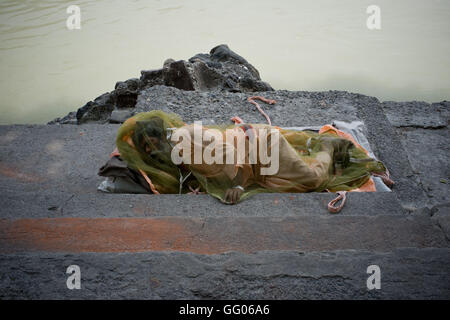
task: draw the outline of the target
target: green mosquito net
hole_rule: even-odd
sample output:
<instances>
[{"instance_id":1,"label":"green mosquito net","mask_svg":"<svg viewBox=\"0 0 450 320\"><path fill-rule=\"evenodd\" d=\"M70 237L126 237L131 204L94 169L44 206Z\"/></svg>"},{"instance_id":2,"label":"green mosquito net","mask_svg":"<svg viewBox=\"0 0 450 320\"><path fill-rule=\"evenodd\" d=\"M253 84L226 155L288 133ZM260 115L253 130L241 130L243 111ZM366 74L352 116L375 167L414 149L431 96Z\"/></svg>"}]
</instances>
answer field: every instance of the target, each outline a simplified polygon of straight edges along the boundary
<instances>
[{"instance_id":1,"label":"green mosquito net","mask_svg":"<svg viewBox=\"0 0 450 320\"><path fill-rule=\"evenodd\" d=\"M185 133L186 144L192 144L192 149L199 148L203 154L212 140L202 142L196 146L192 134L194 130L192 125L185 124L179 116L161 111L153 111L138 114L129 119L119 128L116 143L122 159L126 161L129 167L145 174L159 193L187 193L195 189L205 192L223 201L225 193L229 188L235 187L234 180L237 170L241 169L244 192L241 197L241 201L256 193L269 192L294 192L351 191L365 186L371 178L371 174L381 174L386 172L386 168L381 161L370 158L362 147L330 131L323 133L282 129L278 127L258 124L246 124L222 126L201 126L201 132L205 133L210 130L225 136L226 130L233 130L245 138L244 163L198 163L189 162L175 163L173 156L177 142L171 139L182 128ZM257 131L262 129L270 131L267 142L277 146L279 157L279 169L274 174L266 175L261 174L261 168L265 168L268 164L261 163L258 157L252 162L247 161L249 157L248 149L249 141L257 141L262 139ZM224 154L236 152L225 137L222 145L227 149ZM185 155L184 159L193 159ZM177 150L178 156L183 155ZM269 154L275 149L270 149Z\"/></svg>"}]
</instances>

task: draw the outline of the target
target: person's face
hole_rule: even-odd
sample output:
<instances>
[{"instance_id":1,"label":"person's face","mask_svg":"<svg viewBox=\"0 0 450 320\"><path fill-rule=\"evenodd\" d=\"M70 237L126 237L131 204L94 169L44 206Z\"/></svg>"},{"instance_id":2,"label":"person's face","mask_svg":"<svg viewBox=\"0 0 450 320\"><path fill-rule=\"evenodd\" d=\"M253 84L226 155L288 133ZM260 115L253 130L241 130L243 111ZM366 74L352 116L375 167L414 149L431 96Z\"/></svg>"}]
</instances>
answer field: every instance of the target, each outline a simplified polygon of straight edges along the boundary
<instances>
[{"instance_id":1,"label":"person's face","mask_svg":"<svg viewBox=\"0 0 450 320\"><path fill-rule=\"evenodd\" d=\"M151 153L153 151L157 150L160 146L160 141L157 137L153 137L151 136L146 138L147 142L145 145L145 150L147 153Z\"/></svg>"},{"instance_id":2,"label":"person's face","mask_svg":"<svg viewBox=\"0 0 450 320\"><path fill-rule=\"evenodd\" d=\"M154 137L150 137L149 139L151 143L152 144L156 146L158 146L160 142L160 140L158 138Z\"/></svg>"}]
</instances>

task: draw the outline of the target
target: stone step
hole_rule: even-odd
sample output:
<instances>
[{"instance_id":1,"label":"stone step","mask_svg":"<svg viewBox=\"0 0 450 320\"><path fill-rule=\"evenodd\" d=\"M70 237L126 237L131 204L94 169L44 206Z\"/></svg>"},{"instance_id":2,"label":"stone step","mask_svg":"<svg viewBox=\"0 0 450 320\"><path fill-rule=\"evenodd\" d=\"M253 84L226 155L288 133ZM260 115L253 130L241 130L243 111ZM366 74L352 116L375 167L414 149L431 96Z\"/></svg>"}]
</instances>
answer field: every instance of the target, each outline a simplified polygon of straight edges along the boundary
<instances>
[{"instance_id":1,"label":"stone step","mask_svg":"<svg viewBox=\"0 0 450 320\"><path fill-rule=\"evenodd\" d=\"M398 188L394 192L372 193L350 193L343 211L335 215L327 212L326 205L335 195L326 193L294 194L260 194L234 206L227 206L206 195L125 195L100 193L96 189L102 178L95 175L113 148L118 125L44 126L0 126L0 297L11 298L245 298L444 298L449 298L449 217L443 207L433 218L424 211L410 215L400 205L398 198L423 203L416 191L406 179L409 164L393 154L394 147L386 133L386 120L378 120L368 125L370 138L375 150L386 156L388 168L393 168L393 175L400 173ZM72 264L81 266L83 280L83 290L67 290L65 269ZM382 290L367 291L367 265L378 264L382 270ZM368 107L362 99L355 107L367 119L379 109Z\"/></svg>"},{"instance_id":2,"label":"stone step","mask_svg":"<svg viewBox=\"0 0 450 320\"><path fill-rule=\"evenodd\" d=\"M98 170L106 161L115 144L115 138L119 125L110 125L93 124L80 126L66 125L22 125L0 126L0 190L5 196L0 199L3 208L7 209L6 216L14 210L18 215L27 210L19 206L15 206L18 201L31 206L41 205L39 208L60 208L75 197L81 198L87 195L96 194L96 188L103 179L97 175ZM406 188L403 182L404 177L398 177L398 183L394 189L396 196L403 200L404 196L396 191L407 191L408 197L420 202L420 198L414 188ZM380 135L388 129L384 128L370 142L375 149L381 140L385 147L386 141L393 138ZM379 115L378 108L376 113L380 118L378 129L388 126L386 118L383 114ZM395 160L392 164L386 163L395 177L397 170L393 167L399 164ZM409 166L408 160L402 162L401 170ZM324 123L329 120L320 118L319 122ZM351 107L354 112L360 105ZM397 153L402 153L397 146ZM371 110L376 107L367 107Z\"/></svg>"},{"instance_id":3,"label":"stone step","mask_svg":"<svg viewBox=\"0 0 450 320\"><path fill-rule=\"evenodd\" d=\"M170 251L188 252L200 254L217 254L233 251L248 253L269 250L329 251L343 249L386 251L404 247L448 247L448 242L442 230L427 216L402 216L388 215L366 216L349 216L330 215L326 216L268 217L232 217L226 216L206 217L102 218L53 218L31 219L0 219L0 228L2 234L0 241L0 253L31 252L125 252Z\"/></svg>"},{"instance_id":4,"label":"stone step","mask_svg":"<svg viewBox=\"0 0 450 320\"><path fill-rule=\"evenodd\" d=\"M208 196L190 196L164 195L157 197L147 195L103 194L96 190L102 179L97 174L98 169L105 163L114 145L114 141L118 125L102 125L65 126L0 126L0 213L0 217L6 218L83 217L167 216L207 216L221 214L229 216L287 216L327 214L326 204L336 196L332 194L293 194L259 195L243 202L237 206L226 206ZM388 214L401 214L402 210L394 193L351 194L342 214L363 215Z\"/></svg>"},{"instance_id":5,"label":"stone step","mask_svg":"<svg viewBox=\"0 0 450 320\"><path fill-rule=\"evenodd\" d=\"M387 252L370 252L363 250L338 250L329 252L263 251L252 254L233 252L216 255L202 255L178 252L113 253L25 253L0 256L0 298L43 299L450 299L450 278L448 270L450 259L450 249L429 248L425 249L406 248ZM69 274L65 272L70 265L79 265L81 278L81 290L69 290L66 285ZM380 289L367 290L367 267L377 265L380 269Z\"/></svg>"},{"instance_id":6,"label":"stone step","mask_svg":"<svg viewBox=\"0 0 450 320\"><path fill-rule=\"evenodd\" d=\"M337 196L333 193L274 194L259 194L252 197L235 205L225 205L218 200L208 195L174 195L170 194L160 195L107 194L94 190L88 194L69 194L61 192L47 190L44 194L24 191L19 193L15 190L0 187L0 206L1 218L15 219L22 218L98 217L165 217L169 216L186 217L271 217L328 216L333 215L327 211L327 203ZM392 215L407 215L392 192L358 193L348 193L346 204L338 216L354 215L359 216Z\"/></svg>"}]
</instances>

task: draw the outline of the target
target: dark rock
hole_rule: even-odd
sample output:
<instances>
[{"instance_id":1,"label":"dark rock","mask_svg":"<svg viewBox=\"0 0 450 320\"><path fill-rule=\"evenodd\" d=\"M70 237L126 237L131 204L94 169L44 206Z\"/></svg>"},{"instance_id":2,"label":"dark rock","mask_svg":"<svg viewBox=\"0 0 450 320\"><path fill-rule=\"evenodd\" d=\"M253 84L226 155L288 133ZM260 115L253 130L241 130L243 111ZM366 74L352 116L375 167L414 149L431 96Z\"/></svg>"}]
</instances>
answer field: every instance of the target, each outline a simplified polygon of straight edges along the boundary
<instances>
[{"instance_id":1,"label":"dark rock","mask_svg":"<svg viewBox=\"0 0 450 320\"><path fill-rule=\"evenodd\" d=\"M163 64L163 67L164 69L169 68L170 64L173 64L171 63L175 62L175 60L171 58L167 59L166 59Z\"/></svg>"},{"instance_id":2,"label":"dark rock","mask_svg":"<svg viewBox=\"0 0 450 320\"><path fill-rule=\"evenodd\" d=\"M261 81L254 80L253 78L246 77L241 79L240 78L239 83L240 87L246 91L252 92L273 91L273 89L268 83Z\"/></svg>"},{"instance_id":3,"label":"dark rock","mask_svg":"<svg viewBox=\"0 0 450 320\"><path fill-rule=\"evenodd\" d=\"M242 57L231 50L229 48L227 45L223 44L218 46L214 48L210 51L211 60L215 61L236 63L244 65L252 74L257 80L261 80L259 73L256 68L255 68Z\"/></svg>"},{"instance_id":4,"label":"dark rock","mask_svg":"<svg viewBox=\"0 0 450 320\"><path fill-rule=\"evenodd\" d=\"M111 123L122 123L126 121L126 120L134 115L134 113L132 110L126 109L117 109L112 111L109 121Z\"/></svg>"},{"instance_id":5,"label":"dark rock","mask_svg":"<svg viewBox=\"0 0 450 320\"><path fill-rule=\"evenodd\" d=\"M198 54L186 61L182 60L176 61L168 58L163 64L163 68L154 70L143 70L139 79L135 78L116 83L115 89L111 93L107 93L88 103L76 112L76 117L72 114L53 120L48 124L79 123L96 122L100 123L109 122L115 123L124 121L123 116L133 112L114 112L114 118L111 112L123 109L134 109L142 91L150 87L162 85L188 91L212 91L237 93L273 91L272 87L267 83L261 80L258 70L245 59L231 50L227 45L219 45L212 49L209 54Z\"/></svg>"},{"instance_id":6,"label":"dark rock","mask_svg":"<svg viewBox=\"0 0 450 320\"><path fill-rule=\"evenodd\" d=\"M75 112L71 112L67 115L61 118L57 118L47 123L50 125L53 124L78 124L78 122L76 116L77 112L73 111Z\"/></svg>"},{"instance_id":7,"label":"dark rock","mask_svg":"<svg viewBox=\"0 0 450 320\"><path fill-rule=\"evenodd\" d=\"M141 79L140 77L141 82L144 87L150 87L156 85L162 85L164 84L163 77L163 69L158 69L156 70L145 70L141 71Z\"/></svg>"},{"instance_id":8,"label":"dark rock","mask_svg":"<svg viewBox=\"0 0 450 320\"><path fill-rule=\"evenodd\" d=\"M196 90L205 91L215 90L218 91L241 92L254 92L273 91L274 89L268 84L261 80L258 70L243 58L234 52L226 45L221 45L212 49L209 54L198 54L188 60L193 65L195 82L197 86Z\"/></svg>"},{"instance_id":9,"label":"dark rock","mask_svg":"<svg viewBox=\"0 0 450 320\"><path fill-rule=\"evenodd\" d=\"M195 90L194 85L194 80L191 74L188 69L189 67L188 62L181 60L170 63L167 68L164 69L163 73L164 83L166 86L170 86L178 88L178 89L191 91Z\"/></svg>"},{"instance_id":10,"label":"dark rock","mask_svg":"<svg viewBox=\"0 0 450 320\"><path fill-rule=\"evenodd\" d=\"M115 89L113 92L113 97L115 104L115 108L134 108L136 104L137 98L141 84L139 79L130 79L124 82L120 82L116 83Z\"/></svg>"},{"instance_id":11,"label":"dark rock","mask_svg":"<svg viewBox=\"0 0 450 320\"><path fill-rule=\"evenodd\" d=\"M84 106L79 109L76 114L76 117L78 124L92 122L104 122L108 120L114 108L114 101L113 97L110 93L106 93L89 102Z\"/></svg>"},{"instance_id":12,"label":"dark rock","mask_svg":"<svg viewBox=\"0 0 450 320\"><path fill-rule=\"evenodd\" d=\"M205 62L201 61L197 61L192 64L192 78L193 78L196 90L201 91L211 91L223 89L224 87L225 78L213 68L208 66Z\"/></svg>"},{"instance_id":13,"label":"dark rock","mask_svg":"<svg viewBox=\"0 0 450 320\"><path fill-rule=\"evenodd\" d=\"M228 91L233 92L240 92L240 91L236 82L231 79L226 79L224 85L227 89L228 87Z\"/></svg>"}]
</instances>

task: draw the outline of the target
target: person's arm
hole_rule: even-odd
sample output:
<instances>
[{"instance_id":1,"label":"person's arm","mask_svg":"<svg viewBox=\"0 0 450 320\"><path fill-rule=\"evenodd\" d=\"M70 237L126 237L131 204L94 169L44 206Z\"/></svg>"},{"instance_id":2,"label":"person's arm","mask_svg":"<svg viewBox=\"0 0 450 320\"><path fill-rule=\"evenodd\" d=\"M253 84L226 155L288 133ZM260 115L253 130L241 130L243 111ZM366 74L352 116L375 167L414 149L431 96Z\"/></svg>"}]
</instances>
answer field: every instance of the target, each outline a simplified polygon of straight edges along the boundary
<instances>
[{"instance_id":1,"label":"person's arm","mask_svg":"<svg viewBox=\"0 0 450 320\"><path fill-rule=\"evenodd\" d=\"M236 175L232 182L233 182L233 187L226 190L224 200L229 204L236 204L239 200L241 196L244 191L244 189L242 185L244 184L244 179L243 168L239 167Z\"/></svg>"}]
</instances>

